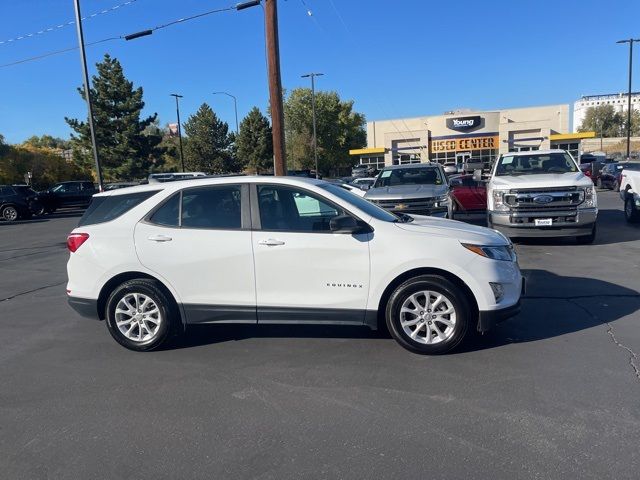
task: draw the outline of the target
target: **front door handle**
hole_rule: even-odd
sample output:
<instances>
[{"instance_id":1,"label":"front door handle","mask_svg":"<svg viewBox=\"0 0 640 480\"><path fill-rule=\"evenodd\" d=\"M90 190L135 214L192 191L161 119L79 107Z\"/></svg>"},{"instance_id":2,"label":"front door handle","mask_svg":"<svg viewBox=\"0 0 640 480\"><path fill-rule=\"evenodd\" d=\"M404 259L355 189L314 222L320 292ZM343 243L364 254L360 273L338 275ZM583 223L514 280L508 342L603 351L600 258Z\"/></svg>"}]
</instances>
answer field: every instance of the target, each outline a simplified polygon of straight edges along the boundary
<instances>
[{"instance_id":1,"label":"front door handle","mask_svg":"<svg viewBox=\"0 0 640 480\"><path fill-rule=\"evenodd\" d=\"M272 239L268 239L264 240L260 240L258 243L259 245L268 246L278 246L285 245L285 242L283 241Z\"/></svg>"},{"instance_id":2,"label":"front door handle","mask_svg":"<svg viewBox=\"0 0 640 480\"><path fill-rule=\"evenodd\" d=\"M167 242L172 240L172 238L168 236L164 235L155 235L148 237L148 241L149 240L157 242Z\"/></svg>"}]
</instances>

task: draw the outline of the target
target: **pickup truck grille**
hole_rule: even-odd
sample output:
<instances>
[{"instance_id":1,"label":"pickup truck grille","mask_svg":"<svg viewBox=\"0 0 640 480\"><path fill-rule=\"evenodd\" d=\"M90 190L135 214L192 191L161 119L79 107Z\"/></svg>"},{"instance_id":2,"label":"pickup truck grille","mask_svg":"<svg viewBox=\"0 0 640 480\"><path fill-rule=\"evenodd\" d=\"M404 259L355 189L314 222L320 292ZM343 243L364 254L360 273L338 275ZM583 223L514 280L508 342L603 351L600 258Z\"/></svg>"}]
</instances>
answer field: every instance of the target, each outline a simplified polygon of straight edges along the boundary
<instances>
[{"instance_id":1,"label":"pickup truck grille","mask_svg":"<svg viewBox=\"0 0 640 480\"><path fill-rule=\"evenodd\" d=\"M372 200L372 202L385 209L392 210L402 210L404 205L404 209L419 209L430 208L434 207L435 202L433 198L421 198L423 199L391 200Z\"/></svg>"},{"instance_id":2,"label":"pickup truck grille","mask_svg":"<svg viewBox=\"0 0 640 480\"><path fill-rule=\"evenodd\" d=\"M504 202L513 210L541 210L545 211L556 208L576 207L584 201L584 192L574 187L557 187L555 188L533 189L513 189L504 195Z\"/></svg>"}]
</instances>

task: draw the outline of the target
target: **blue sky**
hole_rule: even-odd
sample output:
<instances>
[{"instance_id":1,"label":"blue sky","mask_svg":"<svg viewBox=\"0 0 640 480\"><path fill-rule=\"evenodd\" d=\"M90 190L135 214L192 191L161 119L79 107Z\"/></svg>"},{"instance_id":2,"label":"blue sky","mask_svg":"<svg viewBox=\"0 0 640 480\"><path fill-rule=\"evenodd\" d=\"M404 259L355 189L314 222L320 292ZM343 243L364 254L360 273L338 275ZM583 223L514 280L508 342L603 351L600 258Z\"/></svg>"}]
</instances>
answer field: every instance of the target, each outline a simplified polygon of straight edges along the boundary
<instances>
[{"instance_id":1,"label":"blue sky","mask_svg":"<svg viewBox=\"0 0 640 480\"><path fill-rule=\"evenodd\" d=\"M324 72L316 87L338 91L343 98L354 99L356 107L370 120L434 114L457 108L488 109L573 102L579 95L626 91L628 47L614 44L619 38L640 37L640 0L484 0L451 0L446 2L421 0L279 0L280 49L283 86L288 89L309 85L300 75L309 71ZM184 119L206 101L232 126L234 121L232 100L224 96L211 96L212 91L225 90L237 96L240 118L255 104L265 111L268 98L264 49L263 10L256 8L213 15L167 28L135 41L116 40L86 49L90 68L107 52L121 61L128 79L143 87L147 113L157 112L162 124L174 121L175 109L171 92L183 93L181 113ZM64 117L85 117L85 106L75 89L82 82L78 51L73 51L56 56L0 69L3 94L0 104L0 132L13 144L35 134L70 135ZM86 42L135 32L185 16L237 3L233 0L137 0L130 5L84 22ZM74 19L73 0L3 0L0 9L0 42ZM0 65L77 44L73 25L45 34L0 45ZM83 14L90 14L120 4L126 0L82 0ZM640 89L640 45L636 46L634 91Z\"/></svg>"}]
</instances>

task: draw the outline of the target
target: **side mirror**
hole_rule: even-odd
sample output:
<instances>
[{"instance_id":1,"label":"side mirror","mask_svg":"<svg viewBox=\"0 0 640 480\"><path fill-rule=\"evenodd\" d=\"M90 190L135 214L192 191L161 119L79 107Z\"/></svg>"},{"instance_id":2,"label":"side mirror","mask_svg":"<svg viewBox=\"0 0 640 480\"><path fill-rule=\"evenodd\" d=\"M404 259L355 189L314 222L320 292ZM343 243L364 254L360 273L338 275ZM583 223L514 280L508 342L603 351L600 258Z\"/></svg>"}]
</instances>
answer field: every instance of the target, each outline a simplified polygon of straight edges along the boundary
<instances>
[{"instance_id":1,"label":"side mirror","mask_svg":"<svg viewBox=\"0 0 640 480\"><path fill-rule=\"evenodd\" d=\"M330 230L334 233L342 233L349 234L360 233L364 231L362 225L353 217L349 215L339 215L330 219Z\"/></svg>"},{"instance_id":2,"label":"side mirror","mask_svg":"<svg viewBox=\"0 0 640 480\"><path fill-rule=\"evenodd\" d=\"M473 173L473 180L480 182L482 179L482 170L478 169L475 169Z\"/></svg>"}]
</instances>

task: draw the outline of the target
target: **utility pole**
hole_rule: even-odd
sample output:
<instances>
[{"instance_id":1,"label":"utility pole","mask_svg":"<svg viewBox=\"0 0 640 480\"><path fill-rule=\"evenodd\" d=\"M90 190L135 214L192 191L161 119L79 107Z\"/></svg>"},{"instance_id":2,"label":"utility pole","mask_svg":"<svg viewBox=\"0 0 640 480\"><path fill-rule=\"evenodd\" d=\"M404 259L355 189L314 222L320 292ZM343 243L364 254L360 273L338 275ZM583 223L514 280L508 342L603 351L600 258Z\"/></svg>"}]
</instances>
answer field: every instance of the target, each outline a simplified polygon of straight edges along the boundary
<instances>
[{"instance_id":1,"label":"utility pole","mask_svg":"<svg viewBox=\"0 0 640 480\"><path fill-rule=\"evenodd\" d=\"M284 121L282 90L280 68L277 11L277 0L265 0L264 4L265 8L265 23L267 54L269 86L271 115L272 119L272 129L274 156L274 175L279 176L287 175L285 150Z\"/></svg>"},{"instance_id":2,"label":"utility pole","mask_svg":"<svg viewBox=\"0 0 640 480\"><path fill-rule=\"evenodd\" d=\"M98 187L99 191L103 191L103 181L101 167L99 162L98 149L96 139L93 114L92 107L88 72L86 60L85 48L80 7L80 0L74 0L75 13L80 56L83 74L83 78L85 95L88 111L88 121L90 132L94 160L96 168L96 172Z\"/></svg>"},{"instance_id":3,"label":"utility pole","mask_svg":"<svg viewBox=\"0 0 640 480\"><path fill-rule=\"evenodd\" d=\"M236 137L239 133L238 115L237 108L237 98L233 95L227 92L222 91L218 91L216 92L212 92L213 95L223 94L233 99L234 105L235 116L236 132Z\"/></svg>"},{"instance_id":4,"label":"utility pole","mask_svg":"<svg viewBox=\"0 0 640 480\"><path fill-rule=\"evenodd\" d=\"M627 136L627 160L630 160L631 127L632 111L631 94L632 96L632 76L633 54L633 46L634 42L640 42L640 39L636 39L630 38L631 39L617 41L616 43L620 44L629 43L629 51L628 94Z\"/></svg>"},{"instance_id":5,"label":"utility pole","mask_svg":"<svg viewBox=\"0 0 640 480\"><path fill-rule=\"evenodd\" d=\"M177 125L178 128L179 142L180 157L181 161L182 171L185 172L185 166L184 161L183 148L181 130L180 116L179 107L179 98L183 98L183 96L178 94L173 93L169 95L174 96L176 101Z\"/></svg>"},{"instance_id":6,"label":"utility pole","mask_svg":"<svg viewBox=\"0 0 640 480\"><path fill-rule=\"evenodd\" d=\"M312 113L313 143L315 163L315 173L316 179L319 178L318 167L317 141L316 126L316 120L315 97L315 77L325 75L322 73L311 73L300 76L303 78L311 78L312 102Z\"/></svg>"}]
</instances>

